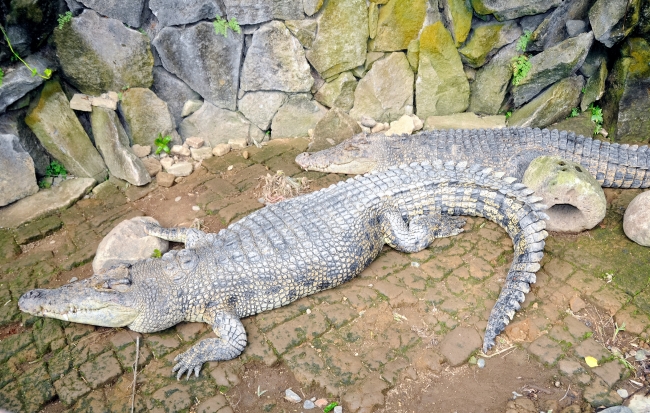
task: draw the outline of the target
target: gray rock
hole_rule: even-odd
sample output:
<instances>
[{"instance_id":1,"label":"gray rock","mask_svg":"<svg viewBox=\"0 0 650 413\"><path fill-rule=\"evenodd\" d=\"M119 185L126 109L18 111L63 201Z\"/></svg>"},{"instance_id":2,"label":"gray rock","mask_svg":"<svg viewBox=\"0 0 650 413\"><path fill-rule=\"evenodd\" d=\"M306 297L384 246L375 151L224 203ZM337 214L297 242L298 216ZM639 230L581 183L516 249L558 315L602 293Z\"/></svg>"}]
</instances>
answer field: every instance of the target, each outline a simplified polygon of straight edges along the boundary
<instances>
[{"instance_id":1,"label":"gray rock","mask_svg":"<svg viewBox=\"0 0 650 413\"><path fill-rule=\"evenodd\" d=\"M240 138L249 139L250 130L253 125L239 113L217 107L206 101L201 108L191 115L185 118L179 127L179 132L184 139L194 136L202 138L213 147L221 143L228 143L229 140Z\"/></svg>"},{"instance_id":2,"label":"gray rock","mask_svg":"<svg viewBox=\"0 0 650 413\"><path fill-rule=\"evenodd\" d=\"M599 411L599 413L637 413L635 412L629 408L624 406L613 406ZM619 390L623 390L625 389L621 389Z\"/></svg>"},{"instance_id":3,"label":"gray rock","mask_svg":"<svg viewBox=\"0 0 650 413\"><path fill-rule=\"evenodd\" d=\"M499 20L509 20L524 16L542 13L552 8L561 5L564 0L477 0L473 0L472 5L476 13L484 15L489 14L493 14Z\"/></svg>"},{"instance_id":4,"label":"gray rock","mask_svg":"<svg viewBox=\"0 0 650 413\"><path fill-rule=\"evenodd\" d=\"M588 14L590 23L596 40L610 48L629 34L635 27L639 20L639 12L633 12L640 9L640 0L598 0L590 9ZM628 13L629 10L633 11Z\"/></svg>"},{"instance_id":5,"label":"gray rock","mask_svg":"<svg viewBox=\"0 0 650 413\"><path fill-rule=\"evenodd\" d=\"M318 12L322 6L324 2L324 0L303 0L304 12L309 16L311 16Z\"/></svg>"},{"instance_id":6,"label":"gray rock","mask_svg":"<svg viewBox=\"0 0 650 413\"><path fill-rule=\"evenodd\" d=\"M594 2L590 0L575 0L564 2L551 12L534 31L532 37L533 41L529 45L527 50L542 51L558 44L566 39L569 27L573 27L587 17L588 8ZM569 37L573 37L578 34L588 31L585 24L583 31L577 31L573 34L569 33ZM571 19L576 19L575 23L567 24Z\"/></svg>"},{"instance_id":7,"label":"gray rock","mask_svg":"<svg viewBox=\"0 0 650 413\"><path fill-rule=\"evenodd\" d=\"M308 149L313 152L325 149L337 144L361 132L361 128L358 123L343 111L337 108L333 108L318 122L314 128L312 142Z\"/></svg>"},{"instance_id":8,"label":"gray rock","mask_svg":"<svg viewBox=\"0 0 650 413\"><path fill-rule=\"evenodd\" d=\"M628 399L626 401L626 406L634 413L645 413L650 411L650 395L646 392L640 392L633 395Z\"/></svg>"},{"instance_id":9,"label":"gray rock","mask_svg":"<svg viewBox=\"0 0 650 413\"><path fill-rule=\"evenodd\" d=\"M300 403L302 400L300 396L290 389L286 389L285 392L285 399L293 403Z\"/></svg>"},{"instance_id":10,"label":"gray rock","mask_svg":"<svg viewBox=\"0 0 650 413\"><path fill-rule=\"evenodd\" d=\"M603 191L600 185L583 166L574 162L557 157L543 156L533 160L528 167L522 179L522 183L535 191L535 195L543 198L542 202L550 208L545 211L550 217L546 222L546 228L551 231L575 233L592 228L599 224L605 216L607 202Z\"/></svg>"},{"instance_id":11,"label":"gray rock","mask_svg":"<svg viewBox=\"0 0 650 413\"><path fill-rule=\"evenodd\" d=\"M107 91L117 91L126 86L133 87L150 87L153 80L152 76L153 60L148 37L135 30L127 28L119 20L101 17L93 10L86 10L62 28L54 30L54 37L57 53L63 74L67 81L85 94L98 95ZM79 63L83 55L83 64Z\"/></svg>"},{"instance_id":12,"label":"gray rock","mask_svg":"<svg viewBox=\"0 0 650 413\"><path fill-rule=\"evenodd\" d=\"M192 173L193 169L193 164L190 162L181 161L183 162L178 162L171 165L165 168L166 172L175 176L176 177L183 177L188 176Z\"/></svg>"},{"instance_id":13,"label":"gray rock","mask_svg":"<svg viewBox=\"0 0 650 413\"><path fill-rule=\"evenodd\" d=\"M284 20L295 20L304 18L303 4L302 0L286 0L282 1L272 0L223 0L228 18L236 18L239 23L243 25L250 25L265 22L273 19Z\"/></svg>"},{"instance_id":14,"label":"gray rock","mask_svg":"<svg viewBox=\"0 0 650 413\"><path fill-rule=\"evenodd\" d=\"M431 7L449 9L448 5L445 0L437 0L433 2L414 0L398 0L385 2L378 11L376 22L376 33L374 37L368 44L371 51L391 52L404 50L412 40L417 39L425 21L430 3L436 3ZM451 4L455 5L453 13L458 19L450 22L448 27L457 32L459 43L462 36L467 34L471 21L471 6L468 10L468 4L463 0L452 0Z\"/></svg>"},{"instance_id":15,"label":"gray rock","mask_svg":"<svg viewBox=\"0 0 650 413\"><path fill-rule=\"evenodd\" d=\"M199 93L204 99L217 106L235 111L241 59L243 44L243 35L228 31L227 37L215 33L213 25L207 22L201 22L194 25L185 27L165 27L152 42L160 56L164 68L179 77L193 90Z\"/></svg>"},{"instance_id":16,"label":"gray rock","mask_svg":"<svg viewBox=\"0 0 650 413\"><path fill-rule=\"evenodd\" d=\"M336 107L348 112L354 106L354 95L357 85L357 80L351 72L344 72L329 82L326 82L318 91L314 96L314 99L325 106L332 108Z\"/></svg>"},{"instance_id":17,"label":"gray rock","mask_svg":"<svg viewBox=\"0 0 650 413\"><path fill-rule=\"evenodd\" d=\"M593 34L589 32L564 41L530 58L531 69L528 73L517 86L513 87L512 92L515 106L518 107L529 101L545 88L550 85L575 73L583 63L585 59L593 41Z\"/></svg>"},{"instance_id":18,"label":"gray rock","mask_svg":"<svg viewBox=\"0 0 650 413\"><path fill-rule=\"evenodd\" d=\"M339 73L356 68L364 63L366 55L368 34L368 14L365 0L332 0L327 2L320 17L318 31L312 47L307 53L307 59L324 79L330 78Z\"/></svg>"},{"instance_id":19,"label":"gray rock","mask_svg":"<svg viewBox=\"0 0 650 413\"><path fill-rule=\"evenodd\" d=\"M216 15L222 16L224 13L217 0L149 0L149 7L160 23L163 27L175 25L180 25L194 23L201 20L208 19L214 19Z\"/></svg>"},{"instance_id":20,"label":"gray rock","mask_svg":"<svg viewBox=\"0 0 650 413\"><path fill-rule=\"evenodd\" d=\"M240 88L245 91L275 90L286 92L309 92L314 82L310 72L310 68L305 56L303 47L282 22L273 21L264 25L255 31L243 65L240 84Z\"/></svg>"},{"instance_id":21,"label":"gray rock","mask_svg":"<svg viewBox=\"0 0 650 413\"><path fill-rule=\"evenodd\" d=\"M304 20L289 20L284 22L286 26L302 45L304 47L308 49L312 46L314 40L315 40L318 24L316 20L310 19L306 19Z\"/></svg>"},{"instance_id":22,"label":"gray rock","mask_svg":"<svg viewBox=\"0 0 650 413\"><path fill-rule=\"evenodd\" d=\"M150 176L153 177L155 176L162 171L162 166L160 162L156 158L150 157L148 158L142 159L142 161Z\"/></svg>"},{"instance_id":23,"label":"gray rock","mask_svg":"<svg viewBox=\"0 0 650 413\"><path fill-rule=\"evenodd\" d=\"M78 1L74 0L65 0L65 2L68 8L74 15L78 15L80 13L84 10L84 5Z\"/></svg>"},{"instance_id":24,"label":"gray rock","mask_svg":"<svg viewBox=\"0 0 650 413\"><path fill-rule=\"evenodd\" d=\"M593 44L585 60L579 70L581 74L587 77L590 77L597 73L601 66L604 61L607 65L607 53L606 48L598 43Z\"/></svg>"},{"instance_id":25,"label":"gray rock","mask_svg":"<svg viewBox=\"0 0 650 413\"><path fill-rule=\"evenodd\" d=\"M20 144L29 154L33 161L36 172L38 176L45 176L48 168L51 162L50 156L37 138L31 130L25 123L25 119L26 111L22 110L18 111L10 111L0 116L0 134L9 134L18 136Z\"/></svg>"},{"instance_id":26,"label":"gray rock","mask_svg":"<svg viewBox=\"0 0 650 413\"><path fill-rule=\"evenodd\" d=\"M20 62L16 62L10 70L6 69L5 75L0 86L0 113L4 112L11 104L18 101L22 98L29 92L42 84L44 80L39 76L33 76L31 71ZM29 56L25 59L31 67L38 70L38 73L43 74L45 69L49 68L53 70L55 68L52 62L43 54L37 54Z\"/></svg>"},{"instance_id":27,"label":"gray rock","mask_svg":"<svg viewBox=\"0 0 650 413\"><path fill-rule=\"evenodd\" d=\"M121 115L125 121L125 128L132 144L139 144L145 146L154 146L154 141L159 135L166 136L168 135L172 137L172 143L180 143L180 140L175 130L175 125L168 109L167 103L157 97L155 93L148 89L140 88L131 88L124 92L119 110Z\"/></svg>"},{"instance_id":28,"label":"gray rock","mask_svg":"<svg viewBox=\"0 0 650 413\"><path fill-rule=\"evenodd\" d=\"M96 146L103 158L111 174L116 177L137 186L141 186L151 182L151 178L145 166L142 162L130 149L128 136L120 123L116 113L109 109L94 107L91 116L92 128Z\"/></svg>"},{"instance_id":29,"label":"gray rock","mask_svg":"<svg viewBox=\"0 0 650 413\"><path fill-rule=\"evenodd\" d=\"M17 136L5 134L0 134L0 170L3 172L0 175L0 207L4 206L18 200L34 194L39 190L36 180L34 165L33 161L27 152L22 147Z\"/></svg>"},{"instance_id":30,"label":"gray rock","mask_svg":"<svg viewBox=\"0 0 650 413\"><path fill-rule=\"evenodd\" d=\"M587 110L590 104L601 99L605 92L605 89L608 72L606 62L603 62L598 72L587 80L584 90L580 106L581 110L583 111Z\"/></svg>"},{"instance_id":31,"label":"gray rock","mask_svg":"<svg viewBox=\"0 0 650 413\"><path fill-rule=\"evenodd\" d=\"M587 22L580 20L568 20L566 23L566 30L569 37L574 37L579 34L585 33L587 30Z\"/></svg>"},{"instance_id":32,"label":"gray rock","mask_svg":"<svg viewBox=\"0 0 650 413\"><path fill-rule=\"evenodd\" d=\"M639 244L645 246L650 246L650 191L646 191L634 198L627 208L624 215L623 228L627 237Z\"/></svg>"},{"instance_id":33,"label":"gray rock","mask_svg":"<svg viewBox=\"0 0 650 413\"><path fill-rule=\"evenodd\" d=\"M556 83L530 102L513 113L508 122L509 126L536 127L543 128L558 121L567 117L573 108L577 107L580 101L580 93L585 83L583 76L574 76L564 79Z\"/></svg>"},{"instance_id":34,"label":"gray rock","mask_svg":"<svg viewBox=\"0 0 650 413\"><path fill-rule=\"evenodd\" d=\"M20 200L10 205L3 208L2 214L0 214L0 228L15 228L25 223L68 207L86 194L96 185L96 181L91 178L77 178L65 180L58 185L50 189L41 191L29 197Z\"/></svg>"},{"instance_id":35,"label":"gray rock","mask_svg":"<svg viewBox=\"0 0 650 413\"><path fill-rule=\"evenodd\" d=\"M474 26L470 37L463 47L458 50L464 63L473 68L477 68L483 66L489 58L504 46L515 42L523 33L518 24L513 21L508 22L491 22L483 24L478 24Z\"/></svg>"},{"instance_id":36,"label":"gray rock","mask_svg":"<svg viewBox=\"0 0 650 413\"><path fill-rule=\"evenodd\" d=\"M106 179L107 171L103 160L91 142L75 114L69 107L69 102L57 81L50 80L46 82L37 105L32 107L25 119L26 124L30 127L45 149L56 159L63 164L68 172L79 177L90 177L101 183Z\"/></svg>"},{"instance_id":37,"label":"gray rock","mask_svg":"<svg viewBox=\"0 0 650 413\"><path fill-rule=\"evenodd\" d=\"M489 63L479 69L474 80L470 86L470 100L469 111L480 114L495 115L499 112L503 102L512 77L512 69L511 62L519 53L516 49L516 43L503 48L491 59Z\"/></svg>"},{"instance_id":38,"label":"gray rock","mask_svg":"<svg viewBox=\"0 0 650 413\"><path fill-rule=\"evenodd\" d=\"M277 111L286 101L287 97L283 92L267 91L261 91L257 92L247 92L238 102L238 106L241 113L261 130L266 130L270 127L271 122Z\"/></svg>"},{"instance_id":39,"label":"gray rock","mask_svg":"<svg viewBox=\"0 0 650 413\"><path fill-rule=\"evenodd\" d=\"M102 240L99 245L94 260L93 258L92 267L95 274L99 274L104 272L111 268L121 265L130 265L142 260L150 258L156 249L163 253L169 251L169 242L160 238L148 235L145 231L145 224L150 223L158 225L158 221L150 217L135 217L121 222L114 227Z\"/></svg>"},{"instance_id":40,"label":"gray rock","mask_svg":"<svg viewBox=\"0 0 650 413\"><path fill-rule=\"evenodd\" d=\"M197 101L201 99L201 96L190 88L187 84L174 75L170 73L162 67L158 66L153 68L153 84L151 88L158 97L166 102L170 113L174 120L174 125L179 125L183 117L183 109L185 104L189 101ZM199 107L203 103L200 102Z\"/></svg>"},{"instance_id":41,"label":"gray rock","mask_svg":"<svg viewBox=\"0 0 650 413\"><path fill-rule=\"evenodd\" d=\"M604 406L608 407L620 405L623 399L601 379L597 378L594 382L585 388L583 395L584 399L594 407Z\"/></svg>"},{"instance_id":42,"label":"gray rock","mask_svg":"<svg viewBox=\"0 0 650 413\"><path fill-rule=\"evenodd\" d=\"M468 80L463 70L463 66L451 35L440 21L423 29L420 39L420 48L418 70L415 86L417 115L423 119L429 116L442 115L464 112L469 105L469 98L470 90Z\"/></svg>"},{"instance_id":43,"label":"gray rock","mask_svg":"<svg viewBox=\"0 0 650 413\"><path fill-rule=\"evenodd\" d=\"M327 109L315 101L310 99L310 95L300 94L289 97L284 105L279 108L272 122L271 129L271 139L282 138L304 137L308 136L308 130L314 128L318 122L325 116Z\"/></svg>"},{"instance_id":44,"label":"gray rock","mask_svg":"<svg viewBox=\"0 0 650 413\"><path fill-rule=\"evenodd\" d=\"M104 16L119 20L128 25L135 28L140 27L143 8L144 4L144 0L78 0L89 8Z\"/></svg>"},{"instance_id":45,"label":"gray rock","mask_svg":"<svg viewBox=\"0 0 650 413\"><path fill-rule=\"evenodd\" d=\"M137 144L136 144L131 147L131 151L139 158L143 158L147 156L151 153L151 146L149 145L144 146ZM128 138L127 141L128 143Z\"/></svg>"},{"instance_id":46,"label":"gray rock","mask_svg":"<svg viewBox=\"0 0 650 413\"><path fill-rule=\"evenodd\" d=\"M370 70L359 82L354 93L354 105L350 113L353 118L358 120L363 116L369 116L379 122L389 122L397 119L406 113L406 106L413 106L413 86L414 76L404 52L396 52L388 55L382 59L375 62Z\"/></svg>"},{"instance_id":47,"label":"gray rock","mask_svg":"<svg viewBox=\"0 0 650 413\"><path fill-rule=\"evenodd\" d=\"M522 17L519 21L521 27L524 32L527 31L534 32L537 28L545 19L551 12L546 12L546 13L531 15Z\"/></svg>"}]
</instances>

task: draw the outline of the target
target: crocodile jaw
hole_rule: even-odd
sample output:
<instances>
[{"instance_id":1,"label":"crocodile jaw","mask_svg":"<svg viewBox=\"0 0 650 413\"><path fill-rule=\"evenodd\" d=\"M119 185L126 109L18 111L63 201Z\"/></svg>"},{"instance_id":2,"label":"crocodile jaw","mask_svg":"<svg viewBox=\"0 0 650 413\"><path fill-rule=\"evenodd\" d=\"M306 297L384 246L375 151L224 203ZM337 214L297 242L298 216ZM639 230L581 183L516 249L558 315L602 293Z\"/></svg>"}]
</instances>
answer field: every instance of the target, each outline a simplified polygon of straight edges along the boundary
<instances>
[{"instance_id":1,"label":"crocodile jaw","mask_svg":"<svg viewBox=\"0 0 650 413\"><path fill-rule=\"evenodd\" d=\"M55 318L61 320L107 327L121 327L129 325L134 322L139 315L139 311L130 298L128 293L113 290L107 291L98 290L88 279L66 285L56 289L38 289L29 291L20 298L18 303L20 310L33 315Z\"/></svg>"}]
</instances>

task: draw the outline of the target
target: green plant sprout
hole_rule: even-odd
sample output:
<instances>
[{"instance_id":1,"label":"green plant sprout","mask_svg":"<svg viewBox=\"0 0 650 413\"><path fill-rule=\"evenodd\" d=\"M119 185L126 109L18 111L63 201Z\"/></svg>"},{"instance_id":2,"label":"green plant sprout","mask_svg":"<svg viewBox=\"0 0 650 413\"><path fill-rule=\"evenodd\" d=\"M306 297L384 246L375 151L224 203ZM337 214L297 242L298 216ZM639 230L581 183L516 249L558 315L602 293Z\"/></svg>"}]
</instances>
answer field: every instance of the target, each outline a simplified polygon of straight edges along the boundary
<instances>
[{"instance_id":1,"label":"green plant sprout","mask_svg":"<svg viewBox=\"0 0 650 413\"><path fill-rule=\"evenodd\" d=\"M516 50L523 52L525 52L530 41L531 40L532 32L527 30L524 33L518 40L516 47Z\"/></svg>"},{"instance_id":2,"label":"green plant sprout","mask_svg":"<svg viewBox=\"0 0 650 413\"><path fill-rule=\"evenodd\" d=\"M512 116L512 111L507 111L505 114L505 118L508 119Z\"/></svg>"},{"instance_id":3,"label":"green plant sprout","mask_svg":"<svg viewBox=\"0 0 650 413\"><path fill-rule=\"evenodd\" d=\"M154 143L157 147L155 154L157 155L161 153L160 152L164 151L165 153L169 153L170 149L168 145L171 141L172 139L170 135L163 137L161 133L159 133L159 137L154 140Z\"/></svg>"},{"instance_id":4,"label":"green plant sprout","mask_svg":"<svg viewBox=\"0 0 650 413\"><path fill-rule=\"evenodd\" d=\"M569 116L567 117L571 118L579 116L580 113L579 108L575 107L576 108L573 108Z\"/></svg>"},{"instance_id":5,"label":"green plant sprout","mask_svg":"<svg viewBox=\"0 0 650 413\"><path fill-rule=\"evenodd\" d=\"M11 44L7 34L1 24L0 28L10 50L15 58L23 63L31 72L33 77L38 75L40 77L45 80L49 80L52 74L52 70L47 67L41 75L36 68L33 68L18 55L14 50ZM0 76L0 85L2 80Z\"/></svg>"},{"instance_id":6,"label":"green plant sprout","mask_svg":"<svg viewBox=\"0 0 650 413\"><path fill-rule=\"evenodd\" d=\"M512 84L516 86L520 84L521 82L529 72L531 70L532 66L527 56L522 55L512 59L511 65L513 70L513 75Z\"/></svg>"},{"instance_id":7,"label":"green plant sprout","mask_svg":"<svg viewBox=\"0 0 650 413\"><path fill-rule=\"evenodd\" d=\"M590 116L591 121L595 123L594 135L598 134L602 129L603 117L602 110L599 106L595 105L593 103L589 105L589 109L591 112L591 118Z\"/></svg>"},{"instance_id":8,"label":"green plant sprout","mask_svg":"<svg viewBox=\"0 0 650 413\"><path fill-rule=\"evenodd\" d=\"M4 75L4 73L2 69L0 67L0 86L2 86Z\"/></svg>"},{"instance_id":9,"label":"green plant sprout","mask_svg":"<svg viewBox=\"0 0 650 413\"><path fill-rule=\"evenodd\" d=\"M162 256L162 254L160 250L155 248L151 256L153 258L161 258Z\"/></svg>"},{"instance_id":10,"label":"green plant sprout","mask_svg":"<svg viewBox=\"0 0 650 413\"><path fill-rule=\"evenodd\" d=\"M216 33L227 37L227 31L229 27L233 32L237 33L241 33L241 29L235 17L228 20L222 18L221 16L217 15L213 24Z\"/></svg>"},{"instance_id":11,"label":"green plant sprout","mask_svg":"<svg viewBox=\"0 0 650 413\"><path fill-rule=\"evenodd\" d=\"M49 177L54 177L61 176L65 178L67 175L67 170L62 164L55 160L53 160L47 168L46 171L46 176Z\"/></svg>"},{"instance_id":12,"label":"green plant sprout","mask_svg":"<svg viewBox=\"0 0 650 413\"><path fill-rule=\"evenodd\" d=\"M615 330L612 339L612 341L615 341L617 336L619 332L624 331L625 331L625 322L624 322L619 326L616 322L615 325Z\"/></svg>"},{"instance_id":13,"label":"green plant sprout","mask_svg":"<svg viewBox=\"0 0 650 413\"><path fill-rule=\"evenodd\" d=\"M73 16L71 11L69 11L64 14L59 15L57 21L58 19L58 28L62 30L66 23L68 23L72 20Z\"/></svg>"}]
</instances>

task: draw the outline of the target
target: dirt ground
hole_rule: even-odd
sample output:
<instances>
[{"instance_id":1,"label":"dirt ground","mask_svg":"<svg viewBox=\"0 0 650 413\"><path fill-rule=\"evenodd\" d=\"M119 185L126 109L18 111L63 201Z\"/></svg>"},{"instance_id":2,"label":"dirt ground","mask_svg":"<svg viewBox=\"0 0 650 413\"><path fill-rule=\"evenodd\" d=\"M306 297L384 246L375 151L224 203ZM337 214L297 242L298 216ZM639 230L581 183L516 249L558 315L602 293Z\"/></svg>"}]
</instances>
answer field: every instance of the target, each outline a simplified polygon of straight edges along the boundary
<instances>
[{"instance_id":1,"label":"dirt ground","mask_svg":"<svg viewBox=\"0 0 650 413\"><path fill-rule=\"evenodd\" d=\"M21 244L22 253L1 264L0 294L3 304L0 322L0 406L10 411L130 411L136 336L140 338L140 352L135 411L244 412L309 412L302 405L284 400L285 390L290 388L304 400L315 398L340 403L346 412L592 412L603 406L624 403L615 390L638 391L648 385L650 363L633 357L640 348L649 350L650 278L650 251L625 239L621 227L621 210L633 198L630 191L608 191L609 213L598 228L576 236L552 234L547 241L546 256L536 282L508 330L500 335L496 349L483 356L479 350L487 319L512 259L512 244L503 230L486 220L469 218L465 234L436 241L428 250L415 254L401 254L386 248L380 257L356 279L338 288L297 301L291 305L244 320L250 343L242 356L226 363L206 363L199 378L177 381L171 373L172 359L202 338L214 334L203 324L185 323L159 333L138 335L123 329L96 328L31 317L16 310L17 297L33 287L54 287L92 275L91 260L102 237L123 219L139 215L153 216L165 227L200 225L206 232L216 232L260 206L260 176L280 170L294 177L308 177L312 191L345 177L301 172L290 162L303 144L276 142L261 150L252 147L246 160L239 151L213 161L170 188L129 189L116 186L109 195L85 199L55 217L62 225L37 240ZM595 369L586 365L585 356L593 356L600 364ZM476 360L483 359L486 367L478 368Z\"/></svg>"}]
</instances>

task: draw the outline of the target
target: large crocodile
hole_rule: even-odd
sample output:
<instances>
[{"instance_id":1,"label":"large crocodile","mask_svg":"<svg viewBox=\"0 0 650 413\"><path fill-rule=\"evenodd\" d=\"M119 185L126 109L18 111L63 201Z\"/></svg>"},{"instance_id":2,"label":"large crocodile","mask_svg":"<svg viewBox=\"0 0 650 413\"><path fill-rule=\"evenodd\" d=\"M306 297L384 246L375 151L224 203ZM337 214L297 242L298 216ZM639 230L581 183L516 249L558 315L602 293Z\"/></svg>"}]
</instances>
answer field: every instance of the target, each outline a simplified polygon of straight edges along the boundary
<instances>
[{"instance_id":1,"label":"large crocodile","mask_svg":"<svg viewBox=\"0 0 650 413\"><path fill-rule=\"evenodd\" d=\"M185 249L167 252L161 259L148 259L54 289L38 289L27 292L19 300L20 309L31 314L108 327L127 326L138 332L154 332L168 328L182 321L205 322L211 325L219 338L204 339L177 357L173 369L177 376L198 374L204 361L233 359L242 352L248 340L240 318L282 306L302 297L336 286L356 276L375 259L385 243L403 252L416 252L426 248L435 238L459 234L465 221L453 215L483 216L502 226L513 239L515 255L502 291L489 317L484 340L484 350L488 351L524 299L540 265L546 235L544 207L524 185L482 166L437 162L398 167L357 177L322 190L268 206L251 214L216 234L208 234L195 229L166 229L155 226L147 227L148 233L164 239L185 243Z\"/></svg>"},{"instance_id":2,"label":"large crocodile","mask_svg":"<svg viewBox=\"0 0 650 413\"><path fill-rule=\"evenodd\" d=\"M391 166L406 163L439 160L443 161L479 163L521 180L527 167L533 159L545 155L553 155L582 164L597 180L603 187L626 188L650 188L650 149L646 146L612 144L564 131L526 128L504 128L500 129L459 130L434 130L412 135L359 134L331 148L313 153L301 153L295 160L304 169L326 172L353 174L362 174L374 170L384 170Z\"/></svg>"}]
</instances>

